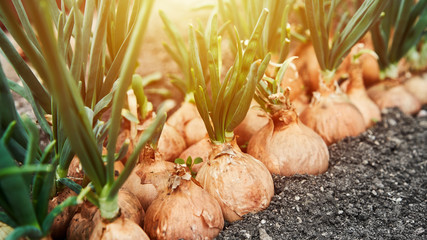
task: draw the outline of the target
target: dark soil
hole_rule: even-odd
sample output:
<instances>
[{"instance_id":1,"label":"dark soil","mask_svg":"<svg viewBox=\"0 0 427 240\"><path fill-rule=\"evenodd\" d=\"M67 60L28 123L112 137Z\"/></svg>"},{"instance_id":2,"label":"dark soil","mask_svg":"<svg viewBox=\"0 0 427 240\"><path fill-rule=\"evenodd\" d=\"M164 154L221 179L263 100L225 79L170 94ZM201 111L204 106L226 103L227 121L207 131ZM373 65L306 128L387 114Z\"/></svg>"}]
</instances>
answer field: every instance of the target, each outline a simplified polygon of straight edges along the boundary
<instances>
[{"instance_id":1,"label":"dark soil","mask_svg":"<svg viewBox=\"0 0 427 240\"><path fill-rule=\"evenodd\" d=\"M329 147L330 155L330 165L327 173L317 176L300 175L291 177L274 176L275 194L270 205L265 211L245 216L243 220L228 224L216 239L377 239L427 239L427 105L416 117L407 116L395 108L383 112L383 120L358 137L348 138Z\"/></svg>"}]
</instances>

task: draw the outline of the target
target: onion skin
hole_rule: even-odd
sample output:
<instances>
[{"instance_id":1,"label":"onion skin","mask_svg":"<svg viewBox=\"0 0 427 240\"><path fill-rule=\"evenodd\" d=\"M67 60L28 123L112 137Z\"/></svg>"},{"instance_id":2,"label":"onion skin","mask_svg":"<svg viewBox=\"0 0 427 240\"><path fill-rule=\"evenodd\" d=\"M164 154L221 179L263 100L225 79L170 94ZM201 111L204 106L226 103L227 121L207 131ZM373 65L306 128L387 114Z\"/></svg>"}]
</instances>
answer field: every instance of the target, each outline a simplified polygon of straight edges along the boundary
<instances>
[{"instance_id":1,"label":"onion skin","mask_svg":"<svg viewBox=\"0 0 427 240\"><path fill-rule=\"evenodd\" d=\"M206 127L203 121L200 117L198 117L189 121L185 126L185 131L184 138L187 145L187 146L191 146L195 144L206 137L207 137L208 133L207 135Z\"/></svg>"},{"instance_id":2,"label":"onion skin","mask_svg":"<svg viewBox=\"0 0 427 240\"><path fill-rule=\"evenodd\" d=\"M161 155L157 152L156 154L150 147L146 147L144 151L140 156L141 162L134 167L133 171L124 184L122 188L127 190L131 192L137 197L145 211L148 207L157 196L160 192L167 188L168 180L170 176L174 169L175 164L170 162L164 161L161 159Z\"/></svg>"},{"instance_id":3,"label":"onion skin","mask_svg":"<svg viewBox=\"0 0 427 240\"><path fill-rule=\"evenodd\" d=\"M237 139L237 143L244 153L246 150L246 146L253 135L268 123L267 117L265 117L265 113L261 110L258 104L254 101L253 101L248 111L246 116L242 122L235 128L234 133Z\"/></svg>"},{"instance_id":4,"label":"onion skin","mask_svg":"<svg viewBox=\"0 0 427 240\"><path fill-rule=\"evenodd\" d=\"M412 95L400 84L396 82L390 81L385 80L369 88L367 92L369 96L378 106L381 109L397 107L403 112L407 114L415 114L421 109L421 105L419 101Z\"/></svg>"},{"instance_id":5,"label":"onion skin","mask_svg":"<svg viewBox=\"0 0 427 240\"><path fill-rule=\"evenodd\" d=\"M220 205L210 194L190 180L180 179L179 186L173 190L169 187L169 191L162 194L156 199L148 209L144 225L144 229L151 239L212 239L217 236L224 226L224 221Z\"/></svg>"},{"instance_id":6,"label":"onion skin","mask_svg":"<svg viewBox=\"0 0 427 240\"><path fill-rule=\"evenodd\" d=\"M143 231L141 227L134 222L128 219L123 217L119 217L112 222L104 221L98 221L95 226L93 232L90 237L90 240L100 240L98 239L106 240L129 240L140 239L145 240L145 239L149 240L149 238L145 232Z\"/></svg>"},{"instance_id":7,"label":"onion skin","mask_svg":"<svg viewBox=\"0 0 427 240\"><path fill-rule=\"evenodd\" d=\"M232 142L219 145L212 144L212 149L208 161L202 166L197 175L196 178L206 191L207 191L217 200L221 207L225 220L232 222L240 219L243 215L260 211L268 207L274 192L274 185L271 174L265 166L258 160L249 155L242 152L237 145L235 139Z\"/></svg>"},{"instance_id":8,"label":"onion skin","mask_svg":"<svg viewBox=\"0 0 427 240\"><path fill-rule=\"evenodd\" d=\"M351 91L348 95L348 96L351 101L357 108L361 113L364 119L365 125L367 127L369 127L381 120L381 113L379 108L369 97L366 92L367 91Z\"/></svg>"},{"instance_id":9,"label":"onion skin","mask_svg":"<svg viewBox=\"0 0 427 240\"><path fill-rule=\"evenodd\" d=\"M188 102L183 102L180 108L175 112L168 118L167 123L178 131L181 136L185 139L186 146L190 146L194 144L202 139L207 135L207 131L195 104Z\"/></svg>"},{"instance_id":10,"label":"onion skin","mask_svg":"<svg viewBox=\"0 0 427 240\"><path fill-rule=\"evenodd\" d=\"M86 200L80 207L80 211L75 214L71 221L67 231L67 240L76 240L89 239L95 226L95 221L94 223L93 218L97 210L97 208Z\"/></svg>"},{"instance_id":11,"label":"onion skin","mask_svg":"<svg viewBox=\"0 0 427 240\"><path fill-rule=\"evenodd\" d=\"M366 91L363 78L363 71L362 64L360 58L350 65L349 72L350 81L346 93L350 100L358 109L361 113L364 119L366 127L370 127L376 122L381 120L381 113L379 108L369 97ZM352 53L348 56L353 56L364 46L358 44L352 48ZM366 54L361 56L368 55Z\"/></svg>"},{"instance_id":12,"label":"onion skin","mask_svg":"<svg viewBox=\"0 0 427 240\"><path fill-rule=\"evenodd\" d=\"M71 206L66 208L54 219L54 220L50 229L52 239L63 239L66 237L67 229L69 226L71 220L76 212L78 208L77 206ZM76 196L76 195L71 189L67 188L64 189L64 190L60 192L57 196L53 197L49 202L48 207L48 212L52 211L55 207L64 201L69 197L72 196Z\"/></svg>"},{"instance_id":13,"label":"onion skin","mask_svg":"<svg viewBox=\"0 0 427 240\"><path fill-rule=\"evenodd\" d=\"M352 103L347 100L343 94L338 94L332 93L325 96L321 96L317 99L307 108L301 113L300 118L304 124L312 129L321 136L327 145L330 145L348 136L356 136L365 131L365 122L361 113Z\"/></svg>"},{"instance_id":14,"label":"onion skin","mask_svg":"<svg viewBox=\"0 0 427 240\"><path fill-rule=\"evenodd\" d=\"M404 84L405 89L415 97L422 105L427 104L427 73L426 75L425 73L424 78L418 75L412 77L405 81Z\"/></svg>"},{"instance_id":15,"label":"onion skin","mask_svg":"<svg viewBox=\"0 0 427 240\"><path fill-rule=\"evenodd\" d=\"M161 153L163 157L163 160L172 162L178 157L180 153L186 149L186 145L185 140L179 133L176 129L170 126L166 123L163 128L158 144L158 149L159 153Z\"/></svg>"},{"instance_id":16,"label":"onion skin","mask_svg":"<svg viewBox=\"0 0 427 240\"><path fill-rule=\"evenodd\" d=\"M299 121L297 114L292 110L280 110L273 115L266 126L265 126L251 138L248 147L248 153L263 162L272 174L278 174L284 176L291 176L295 174L310 174L315 175L323 173L328 169L329 155L328 149L322 138L312 130Z\"/></svg>"}]
</instances>

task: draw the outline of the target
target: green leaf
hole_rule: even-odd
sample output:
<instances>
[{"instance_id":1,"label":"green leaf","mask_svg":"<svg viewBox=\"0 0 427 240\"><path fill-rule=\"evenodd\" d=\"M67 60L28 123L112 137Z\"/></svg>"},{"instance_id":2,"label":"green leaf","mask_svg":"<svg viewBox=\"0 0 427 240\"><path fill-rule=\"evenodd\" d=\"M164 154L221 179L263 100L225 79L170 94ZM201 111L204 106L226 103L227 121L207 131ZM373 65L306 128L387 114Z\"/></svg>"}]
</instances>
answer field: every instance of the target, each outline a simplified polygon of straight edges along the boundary
<instances>
[{"instance_id":1,"label":"green leaf","mask_svg":"<svg viewBox=\"0 0 427 240\"><path fill-rule=\"evenodd\" d=\"M187 167L191 167L193 165L193 161L191 157L192 156L188 156L186 161L186 165Z\"/></svg>"},{"instance_id":2,"label":"green leaf","mask_svg":"<svg viewBox=\"0 0 427 240\"><path fill-rule=\"evenodd\" d=\"M176 158L174 162L177 164L178 164L182 165L186 163L184 160L185 159L179 158L177 158L177 160Z\"/></svg>"},{"instance_id":3,"label":"green leaf","mask_svg":"<svg viewBox=\"0 0 427 240\"><path fill-rule=\"evenodd\" d=\"M203 160L201 157L198 157L194 159L193 164L193 165L198 164L204 161Z\"/></svg>"},{"instance_id":4,"label":"green leaf","mask_svg":"<svg viewBox=\"0 0 427 240\"><path fill-rule=\"evenodd\" d=\"M14 229L14 231L6 237L6 240L16 240L20 239L24 237L28 237L32 239L38 239L44 236L43 235L42 231L38 228L33 226L27 225L23 225L25 226L20 226Z\"/></svg>"}]
</instances>

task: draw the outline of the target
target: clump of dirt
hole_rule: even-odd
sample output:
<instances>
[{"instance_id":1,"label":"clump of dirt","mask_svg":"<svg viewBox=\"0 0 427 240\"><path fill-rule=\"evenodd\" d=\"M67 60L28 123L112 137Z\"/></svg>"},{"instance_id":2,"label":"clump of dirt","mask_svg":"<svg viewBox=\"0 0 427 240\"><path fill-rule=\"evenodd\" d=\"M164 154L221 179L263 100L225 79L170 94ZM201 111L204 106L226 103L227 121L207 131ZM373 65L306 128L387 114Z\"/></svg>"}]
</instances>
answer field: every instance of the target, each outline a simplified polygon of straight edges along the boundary
<instances>
[{"instance_id":1,"label":"clump of dirt","mask_svg":"<svg viewBox=\"0 0 427 240\"><path fill-rule=\"evenodd\" d=\"M258 213L245 216L243 220L228 224L216 239L308 239L312 238L329 239L427 239L427 105L423 109L416 117L406 115L397 109L389 109L383 112L383 120L359 136L345 139L329 147L331 159L328 171L320 176L299 175L291 177L274 176L275 194L268 209Z\"/></svg>"}]
</instances>

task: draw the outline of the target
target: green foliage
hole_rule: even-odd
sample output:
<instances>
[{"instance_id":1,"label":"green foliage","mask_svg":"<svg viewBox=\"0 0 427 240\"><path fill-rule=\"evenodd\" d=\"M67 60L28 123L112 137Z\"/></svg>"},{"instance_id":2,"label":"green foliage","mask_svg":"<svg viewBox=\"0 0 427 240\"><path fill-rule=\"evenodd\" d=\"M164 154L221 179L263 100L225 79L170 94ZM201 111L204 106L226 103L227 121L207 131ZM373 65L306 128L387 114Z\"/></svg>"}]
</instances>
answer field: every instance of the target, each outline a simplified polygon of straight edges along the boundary
<instances>
[{"instance_id":1,"label":"green foliage","mask_svg":"<svg viewBox=\"0 0 427 240\"><path fill-rule=\"evenodd\" d=\"M426 30L427 24L427 0L422 0L418 1L412 0L408 0L388 5L382 20L374 25L371 31L375 50L379 57L378 61L381 69L381 78L389 77L392 78L397 78L397 71L394 70L399 60L407 54L409 50L417 44Z\"/></svg>"},{"instance_id":2,"label":"green foliage","mask_svg":"<svg viewBox=\"0 0 427 240\"><path fill-rule=\"evenodd\" d=\"M346 15L340 20L336 28L333 28L333 23L337 21L334 17L339 1L337 0L326 1L322 0L305 0L305 6L307 21L310 30L310 34L318 62L325 78L330 78L342 62L351 49L369 30L373 24L377 22L380 15L389 2L380 0L365 0L352 17L347 20ZM324 79L327 81L330 79Z\"/></svg>"},{"instance_id":3,"label":"green foliage","mask_svg":"<svg viewBox=\"0 0 427 240\"><path fill-rule=\"evenodd\" d=\"M223 81L220 80L221 76L221 49L219 44L219 40L216 16L214 14L206 29L210 32L204 42L208 47L205 51L201 51L200 41L196 41L196 33L190 25L190 41L192 72L192 76L197 82L195 94L196 105L207 129L210 139L215 143L222 143L231 141L234 136L233 131L236 126L244 119L251 103L257 82L262 78L270 58L269 54L265 57L263 61L259 60L255 61L257 48L267 16L268 11L264 10L260 16L245 50L244 50L238 34L236 31L236 44L238 51L234 64L228 71ZM207 59L208 70L204 70L202 64L204 59ZM207 89L208 85L211 89L211 95Z\"/></svg>"},{"instance_id":4,"label":"green foliage","mask_svg":"<svg viewBox=\"0 0 427 240\"><path fill-rule=\"evenodd\" d=\"M281 86L281 81L289 65L296 57L291 57L282 63L275 77L272 78L265 76L263 78L258 84L256 90L254 98L265 112L268 113L273 114L280 109L284 109L288 110L292 108L289 97L290 92L289 89L283 89Z\"/></svg>"}]
</instances>

